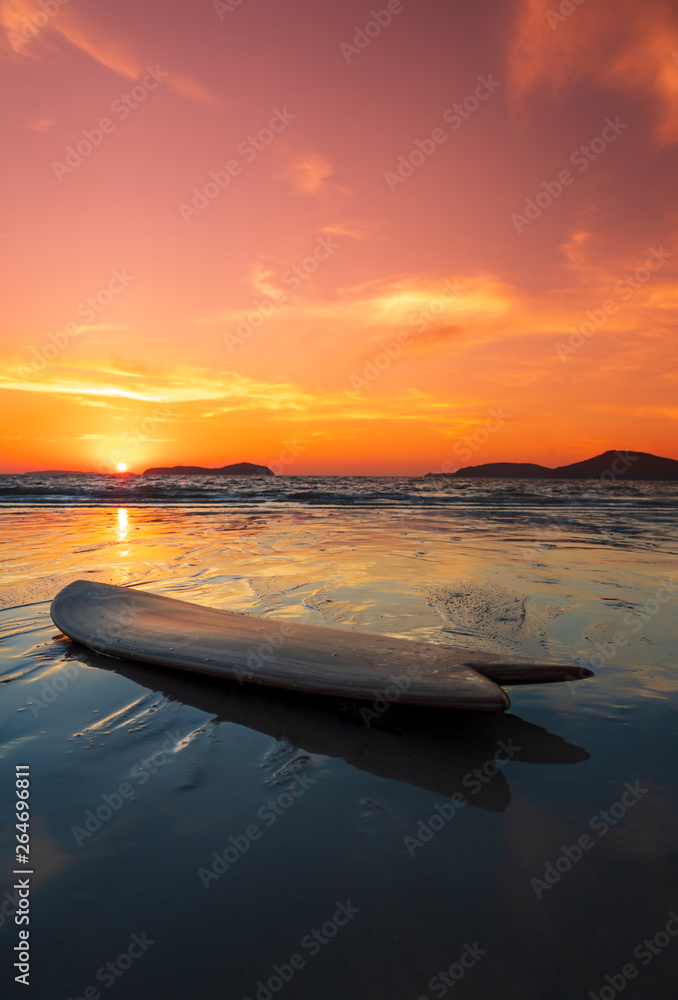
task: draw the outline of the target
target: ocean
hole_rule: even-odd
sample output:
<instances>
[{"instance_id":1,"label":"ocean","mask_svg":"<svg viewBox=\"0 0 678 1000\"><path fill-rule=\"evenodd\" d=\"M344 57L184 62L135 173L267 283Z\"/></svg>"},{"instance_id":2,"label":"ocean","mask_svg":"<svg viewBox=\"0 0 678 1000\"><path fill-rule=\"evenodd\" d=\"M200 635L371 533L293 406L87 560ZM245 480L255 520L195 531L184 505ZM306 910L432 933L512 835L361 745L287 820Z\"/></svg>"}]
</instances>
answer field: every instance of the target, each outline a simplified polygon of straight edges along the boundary
<instances>
[{"instance_id":1,"label":"ocean","mask_svg":"<svg viewBox=\"0 0 678 1000\"><path fill-rule=\"evenodd\" d=\"M580 480L484 479L445 477L397 477L277 476L273 477L211 476L119 476L90 474L60 475L0 475L0 503L9 505L128 506L161 504L165 506L202 506L214 504L225 506L297 505L391 507L402 509L409 507L444 507L454 504L457 510L465 506L511 509L560 506L592 512L594 508L630 511L642 516L643 510L670 513L675 510L678 487L675 482L614 481Z\"/></svg>"},{"instance_id":2,"label":"ocean","mask_svg":"<svg viewBox=\"0 0 678 1000\"><path fill-rule=\"evenodd\" d=\"M0 560L0 781L12 789L17 765L30 767L32 994L37 1000L100 995L233 1000L387 998L410 1000L446 996L564 1000L625 994L672 1000L678 952L676 713L678 706L678 526L677 483L342 477L215 478L213 477L0 476ZM585 665L597 673L590 681L509 689L513 707L502 715L392 707L400 732L357 725L328 700L242 686L104 657L65 640L49 619L49 603L60 588L77 578L94 579L278 620L378 633ZM4 795L0 939L7 957L17 942L13 798Z\"/></svg>"}]
</instances>

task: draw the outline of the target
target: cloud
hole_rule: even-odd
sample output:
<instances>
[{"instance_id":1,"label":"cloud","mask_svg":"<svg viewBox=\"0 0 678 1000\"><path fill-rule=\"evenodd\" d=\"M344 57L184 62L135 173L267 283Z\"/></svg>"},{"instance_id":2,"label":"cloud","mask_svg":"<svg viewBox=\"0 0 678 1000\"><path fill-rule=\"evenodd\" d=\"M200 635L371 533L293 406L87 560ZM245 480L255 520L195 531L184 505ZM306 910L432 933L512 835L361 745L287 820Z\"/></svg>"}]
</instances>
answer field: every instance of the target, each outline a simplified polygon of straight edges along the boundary
<instances>
[{"instance_id":1,"label":"cloud","mask_svg":"<svg viewBox=\"0 0 678 1000\"><path fill-rule=\"evenodd\" d=\"M130 80L139 80L147 71L147 61L142 60L133 53L127 43L111 37L109 26L98 25L76 5L63 6L43 24L35 25L35 17L48 17L29 0L0 0L0 24L6 29L6 41L13 50L24 56L38 58L39 48L55 36L60 36L101 65ZM219 104L218 98L190 75L171 73L167 81L171 89L183 96L211 106Z\"/></svg>"},{"instance_id":2,"label":"cloud","mask_svg":"<svg viewBox=\"0 0 678 1000\"><path fill-rule=\"evenodd\" d=\"M131 383L126 380L137 376L120 372L116 380L107 379L108 373L95 368L77 375L65 374L54 364L51 369L31 380L19 380L0 372L0 389L68 396L118 398L149 402L167 402L184 403L205 400L229 399L245 401L249 407L260 406L275 408L281 405L298 407L308 395L294 385L259 382L237 373L226 372L220 377L211 372L197 369L169 371L144 378L141 384L137 381Z\"/></svg>"},{"instance_id":3,"label":"cloud","mask_svg":"<svg viewBox=\"0 0 678 1000\"><path fill-rule=\"evenodd\" d=\"M552 285L539 292L512 285L493 274L459 275L454 278L397 278L384 283L374 282L341 291L344 301L327 307L342 315L344 327L359 327L359 336L350 343L360 342L360 353L354 355L355 364L372 358L398 331L409 331L412 339L407 346L409 365L431 353L466 351L475 347L487 351L488 370L495 362L503 380L515 384L533 384L545 375L555 358L555 343L568 340L572 332L588 321L590 311L599 316L602 303L611 299L618 305L614 314L607 316L592 341L598 344L611 337L617 362L641 368L647 365L646 351L669 351L675 338L674 327L678 319L678 287L675 280L676 266L672 257L651 273L645 266L648 252L604 258L598 256L598 232L576 228L562 247L564 266L555 272ZM586 349L576 356L579 364L587 357Z\"/></svg>"},{"instance_id":4,"label":"cloud","mask_svg":"<svg viewBox=\"0 0 678 1000\"><path fill-rule=\"evenodd\" d=\"M173 442L179 440L176 438L166 438L152 437L138 433L134 435L135 439L143 442L152 441L153 443L168 442ZM111 440L111 434L100 433L87 433L79 436L78 440Z\"/></svg>"},{"instance_id":5,"label":"cloud","mask_svg":"<svg viewBox=\"0 0 678 1000\"><path fill-rule=\"evenodd\" d=\"M278 281L276 281L276 274L272 269L267 268L260 264L254 264L251 269L248 282L257 291L270 298L281 301L285 298L284 290Z\"/></svg>"},{"instance_id":6,"label":"cloud","mask_svg":"<svg viewBox=\"0 0 678 1000\"><path fill-rule=\"evenodd\" d=\"M167 84L176 92L182 96L192 99L209 106L216 107L220 103L218 98L200 83L191 76L172 74L168 77Z\"/></svg>"},{"instance_id":7,"label":"cloud","mask_svg":"<svg viewBox=\"0 0 678 1000\"><path fill-rule=\"evenodd\" d=\"M371 233L368 228L357 224L348 222L344 223L338 223L322 227L322 232L330 234L343 235L358 240L363 240L373 238Z\"/></svg>"},{"instance_id":8,"label":"cloud","mask_svg":"<svg viewBox=\"0 0 678 1000\"><path fill-rule=\"evenodd\" d=\"M332 191L347 195L351 193L348 189L328 180L334 175L334 167L326 157L317 153L310 153L295 162L287 171L292 176L295 188L300 192L313 195L327 193Z\"/></svg>"},{"instance_id":9,"label":"cloud","mask_svg":"<svg viewBox=\"0 0 678 1000\"><path fill-rule=\"evenodd\" d=\"M494 275L464 275L457 277L390 277L343 288L323 298L309 289L312 299L301 293L293 293L277 282L275 272L255 265L248 282L261 293L278 300L275 310L266 321L267 328L273 328L279 323L300 327L306 323L319 321L338 326L348 331L364 331L369 340L374 329L381 335L399 329L412 329L420 324L422 310L428 326L435 317L438 321L453 320L465 326L472 321L489 321L514 309L520 293ZM240 307L235 306L212 315L201 317L198 322L219 327L245 317L255 304L251 300Z\"/></svg>"},{"instance_id":10,"label":"cloud","mask_svg":"<svg viewBox=\"0 0 678 1000\"><path fill-rule=\"evenodd\" d=\"M109 403L104 401L84 399L82 398L77 398L73 401L80 405L99 408L115 409L116 408Z\"/></svg>"},{"instance_id":11,"label":"cloud","mask_svg":"<svg viewBox=\"0 0 678 1000\"><path fill-rule=\"evenodd\" d=\"M130 79L138 79L143 69L138 60L130 53L125 45L106 37L93 25L86 25L82 22L80 12L75 8L69 8L67 13L61 15L49 24L73 45L88 55L97 62L117 73Z\"/></svg>"},{"instance_id":12,"label":"cloud","mask_svg":"<svg viewBox=\"0 0 678 1000\"><path fill-rule=\"evenodd\" d=\"M584 80L592 81L604 87L627 90L647 95L656 108L655 132L656 145L663 147L678 144L678 8L668 0L645 0L641 5L635 0L599 0L576 7L569 16L554 20L553 13L542 0L520 0L515 33L508 56L509 80L509 97L515 111L524 112L530 97L536 92L543 95L546 87L553 92L565 92Z\"/></svg>"},{"instance_id":13,"label":"cloud","mask_svg":"<svg viewBox=\"0 0 678 1000\"><path fill-rule=\"evenodd\" d=\"M45 117L39 117L28 120L23 126L24 129L37 132L47 132L56 124L53 119Z\"/></svg>"},{"instance_id":14,"label":"cloud","mask_svg":"<svg viewBox=\"0 0 678 1000\"><path fill-rule=\"evenodd\" d=\"M593 228L575 227L561 248L563 265L552 274L552 283L539 291L509 283L494 273L447 275L396 275L306 297L304 292L289 295L284 305L272 310L251 344L242 346L244 365L261 374L254 378L221 366L238 365L241 359L228 351L221 336L248 308L203 319L204 324L214 324L212 366L199 367L172 351L183 351L182 344L169 349L161 365L130 361L123 355L94 362L68 356L27 377L17 358L0 369L0 388L73 399L74 405L101 405L101 400L119 411L136 408L138 402L178 404L187 416L197 409L210 416L261 411L298 422L331 413L341 420L374 420L379 412L401 412L388 395L398 385L404 407L409 389L422 384L440 394L423 397L427 414L432 414L458 390L447 385L448 372L464 370L470 379L496 380L503 386L525 386L549 382L549 373L565 371L557 345L568 342L581 326L591 327L591 317L604 316L589 340L565 360L579 373L608 377L611 372L647 371L654 365L669 386L678 314L678 288L673 257L651 273L645 267L647 252L601 258L598 246L600 234ZM350 375L357 374L404 331L410 335L391 372L374 387L372 404L352 398ZM261 264L252 270L250 280L259 295L272 295L279 286L275 274ZM289 362L297 349L303 360L299 376ZM601 313L602 304L611 299L617 307L609 316ZM313 338L315 329L323 329L322 343Z\"/></svg>"},{"instance_id":15,"label":"cloud","mask_svg":"<svg viewBox=\"0 0 678 1000\"><path fill-rule=\"evenodd\" d=\"M288 168L293 177L297 190L309 193L317 193L322 187L324 181L334 173L331 163L324 157L319 154L311 154Z\"/></svg>"},{"instance_id":16,"label":"cloud","mask_svg":"<svg viewBox=\"0 0 678 1000\"><path fill-rule=\"evenodd\" d=\"M495 320L514 312L521 297L521 292L494 275L478 275L442 276L438 279L417 277L392 279L385 282L372 282L359 286L342 290L342 297L347 300L353 322L360 322L365 327L409 330L416 338L417 333L452 325L460 330L483 323L490 324Z\"/></svg>"},{"instance_id":17,"label":"cloud","mask_svg":"<svg viewBox=\"0 0 678 1000\"><path fill-rule=\"evenodd\" d=\"M121 378L118 383L94 384L94 377L68 383L56 373L38 383L14 383L0 375L0 388L19 390L49 396L76 396L73 401L81 404L89 396L177 404L170 418L182 425L235 413L253 413L257 411L274 411L277 418L302 424L311 421L364 421L395 420L410 423L425 419L435 426L448 427L453 423L460 408L474 405L460 395L453 401L439 394L410 389L371 398L358 396L346 380L346 388L338 391L309 390L290 382L266 382L231 372L224 372L219 378L207 371L194 370L180 373L170 371L158 374L143 392L129 388ZM88 432L81 438L91 440L102 440L110 437L104 432ZM206 410L195 406L208 399L217 404Z\"/></svg>"}]
</instances>

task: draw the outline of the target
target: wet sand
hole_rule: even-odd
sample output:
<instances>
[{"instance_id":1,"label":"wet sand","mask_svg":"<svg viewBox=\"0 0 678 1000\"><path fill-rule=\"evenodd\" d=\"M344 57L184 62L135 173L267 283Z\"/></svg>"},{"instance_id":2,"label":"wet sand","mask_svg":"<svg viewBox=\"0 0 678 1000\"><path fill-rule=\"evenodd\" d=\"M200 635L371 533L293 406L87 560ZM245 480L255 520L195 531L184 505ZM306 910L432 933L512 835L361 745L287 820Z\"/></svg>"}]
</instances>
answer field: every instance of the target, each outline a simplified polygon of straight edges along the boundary
<instances>
[{"instance_id":1,"label":"wet sand","mask_svg":"<svg viewBox=\"0 0 678 1000\"><path fill-rule=\"evenodd\" d=\"M670 525L620 533L584 516L545 539L530 513L510 520L440 511L196 510L103 509L7 511L0 592L2 768L6 788L18 762L31 764L33 892L31 897L32 997L74 999L93 986L102 996L240 998L419 998L436 996L585 998L607 986L631 962L638 971L625 996L673 998L678 939L663 931L677 905L675 731L676 719L675 533ZM68 581L86 577L267 617L569 661L603 659L594 680L571 686L512 688L512 711L495 716L393 707L401 733L362 727L339 714L334 701L249 688L102 657L62 638L48 617L49 600ZM14 947L11 827L5 827L0 934L5 950ZM105 969L123 954L119 977Z\"/></svg>"}]
</instances>

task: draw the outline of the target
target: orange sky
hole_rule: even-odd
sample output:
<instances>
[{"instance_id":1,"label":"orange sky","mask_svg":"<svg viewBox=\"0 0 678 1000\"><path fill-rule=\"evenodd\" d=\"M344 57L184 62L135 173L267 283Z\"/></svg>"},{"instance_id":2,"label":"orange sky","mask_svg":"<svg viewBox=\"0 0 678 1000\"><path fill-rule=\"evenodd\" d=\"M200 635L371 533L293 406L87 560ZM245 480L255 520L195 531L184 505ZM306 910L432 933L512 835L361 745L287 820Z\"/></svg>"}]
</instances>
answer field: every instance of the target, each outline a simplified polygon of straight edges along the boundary
<instances>
[{"instance_id":1,"label":"orange sky","mask_svg":"<svg viewBox=\"0 0 678 1000\"><path fill-rule=\"evenodd\" d=\"M70 0L0 0L3 150L0 216L0 391L3 413L0 472L43 468L110 469L121 459L134 471L162 464L220 465L246 459L294 473L416 474L452 465L508 460L563 464L618 446L677 457L677 285L678 9L668 0L597 0L548 6L540 0L427 0L319 5L308 0L242 0L237 3Z\"/></svg>"}]
</instances>

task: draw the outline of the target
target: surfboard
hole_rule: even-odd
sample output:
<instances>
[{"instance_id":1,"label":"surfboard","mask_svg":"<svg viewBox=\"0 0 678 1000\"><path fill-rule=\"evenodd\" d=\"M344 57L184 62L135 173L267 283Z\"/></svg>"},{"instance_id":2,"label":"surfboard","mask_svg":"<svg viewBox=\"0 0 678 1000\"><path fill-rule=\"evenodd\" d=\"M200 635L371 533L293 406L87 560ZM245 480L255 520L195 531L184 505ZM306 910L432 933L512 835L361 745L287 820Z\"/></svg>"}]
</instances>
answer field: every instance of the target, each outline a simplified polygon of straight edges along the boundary
<instances>
[{"instance_id":1,"label":"surfboard","mask_svg":"<svg viewBox=\"0 0 678 1000\"><path fill-rule=\"evenodd\" d=\"M59 592L51 604L51 617L57 627L70 639L110 656L221 677L228 680L338 697L485 711L505 711L511 704L501 685L580 679L593 673L580 667L541 664L533 660L368 633L317 626L214 609L136 589L78 579Z\"/></svg>"}]
</instances>

